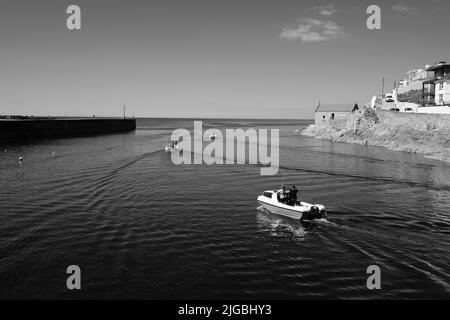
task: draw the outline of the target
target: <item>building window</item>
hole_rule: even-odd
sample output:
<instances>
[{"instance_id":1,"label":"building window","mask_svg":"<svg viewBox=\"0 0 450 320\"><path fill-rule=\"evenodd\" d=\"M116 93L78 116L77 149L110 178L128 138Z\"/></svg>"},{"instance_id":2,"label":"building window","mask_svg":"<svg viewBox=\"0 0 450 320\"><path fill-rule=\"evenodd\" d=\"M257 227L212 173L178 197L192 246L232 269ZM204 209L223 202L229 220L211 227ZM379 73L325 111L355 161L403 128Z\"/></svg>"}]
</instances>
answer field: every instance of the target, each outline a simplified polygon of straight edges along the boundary
<instances>
[{"instance_id":1,"label":"building window","mask_svg":"<svg viewBox=\"0 0 450 320\"><path fill-rule=\"evenodd\" d=\"M440 83L439 84L439 90L443 90L444 88L444 83L442 82Z\"/></svg>"},{"instance_id":2,"label":"building window","mask_svg":"<svg viewBox=\"0 0 450 320\"><path fill-rule=\"evenodd\" d=\"M443 97L444 95L443 94L439 94L439 103L443 103Z\"/></svg>"}]
</instances>

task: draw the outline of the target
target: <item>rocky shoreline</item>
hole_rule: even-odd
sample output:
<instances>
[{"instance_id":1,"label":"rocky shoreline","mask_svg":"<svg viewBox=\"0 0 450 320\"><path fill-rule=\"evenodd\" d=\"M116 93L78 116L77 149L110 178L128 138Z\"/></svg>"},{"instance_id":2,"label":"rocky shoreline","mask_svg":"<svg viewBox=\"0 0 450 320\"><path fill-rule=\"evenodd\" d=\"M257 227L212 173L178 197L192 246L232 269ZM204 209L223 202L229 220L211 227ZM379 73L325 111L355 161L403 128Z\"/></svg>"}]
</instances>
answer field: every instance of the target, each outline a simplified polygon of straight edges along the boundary
<instances>
[{"instance_id":1,"label":"rocky shoreline","mask_svg":"<svg viewBox=\"0 0 450 320\"><path fill-rule=\"evenodd\" d=\"M371 109L366 109L355 114L350 114L344 119L335 120L323 125L311 125L299 133L302 135L319 139L340 142L383 147L389 150L416 153L428 158L448 162L450 163L450 116L446 115L418 114L412 114L383 111L375 111Z\"/></svg>"}]
</instances>

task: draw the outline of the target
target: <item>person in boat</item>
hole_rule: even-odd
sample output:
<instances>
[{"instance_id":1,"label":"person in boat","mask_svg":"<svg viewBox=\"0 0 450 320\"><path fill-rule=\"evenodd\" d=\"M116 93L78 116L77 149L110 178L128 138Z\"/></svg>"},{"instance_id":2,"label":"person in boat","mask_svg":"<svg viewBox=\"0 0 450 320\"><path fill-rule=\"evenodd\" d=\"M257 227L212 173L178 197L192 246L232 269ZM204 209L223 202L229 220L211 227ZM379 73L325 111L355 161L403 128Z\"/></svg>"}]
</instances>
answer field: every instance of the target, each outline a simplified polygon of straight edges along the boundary
<instances>
[{"instance_id":1,"label":"person in boat","mask_svg":"<svg viewBox=\"0 0 450 320\"><path fill-rule=\"evenodd\" d=\"M286 202L287 198L286 192L286 188L285 185L282 185L281 188L281 192L279 194L279 202L284 203Z\"/></svg>"},{"instance_id":2,"label":"person in boat","mask_svg":"<svg viewBox=\"0 0 450 320\"><path fill-rule=\"evenodd\" d=\"M294 206L295 202L294 197L294 193L293 188L289 188L289 190L287 194L287 199L286 204L291 205L289 206Z\"/></svg>"},{"instance_id":3,"label":"person in boat","mask_svg":"<svg viewBox=\"0 0 450 320\"><path fill-rule=\"evenodd\" d=\"M298 201L297 202L297 197L298 191L299 191L295 185L294 184L291 190L292 199L294 204L295 205Z\"/></svg>"}]
</instances>

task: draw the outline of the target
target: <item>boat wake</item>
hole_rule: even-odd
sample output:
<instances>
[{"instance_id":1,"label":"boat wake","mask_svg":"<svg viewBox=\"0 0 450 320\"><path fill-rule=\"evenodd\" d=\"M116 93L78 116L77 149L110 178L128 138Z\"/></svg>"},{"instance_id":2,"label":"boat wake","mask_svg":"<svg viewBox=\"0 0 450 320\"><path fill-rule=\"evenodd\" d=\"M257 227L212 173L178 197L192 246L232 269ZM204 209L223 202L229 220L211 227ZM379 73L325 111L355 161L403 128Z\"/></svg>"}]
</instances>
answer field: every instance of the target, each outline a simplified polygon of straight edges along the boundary
<instances>
[{"instance_id":1,"label":"boat wake","mask_svg":"<svg viewBox=\"0 0 450 320\"><path fill-rule=\"evenodd\" d=\"M257 216L257 221L259 230L269 234L273 237L286 237L292 240L299 241L303 241L307 233L307 229L305 229L299 222L297 226L296 224L284 222L283 219L270 217L266 212L260 212Z\"/></svg>"},{"instance_id":2,"label":"boat wake","mask_svg":"<svg viewBox=\"0 0 450 320\"><path fill-rule=\"evenodd\" d=\"M335 225L332 223L325 219L320 219L305 221L296 220L274 214L262 206L256 208L258 212L257 215L257 221L259 229L264 232L268 232L275 237L287 237L293 240L303 241L309 232L313 231L321 225Z\"/></svg>"}]
</instances>

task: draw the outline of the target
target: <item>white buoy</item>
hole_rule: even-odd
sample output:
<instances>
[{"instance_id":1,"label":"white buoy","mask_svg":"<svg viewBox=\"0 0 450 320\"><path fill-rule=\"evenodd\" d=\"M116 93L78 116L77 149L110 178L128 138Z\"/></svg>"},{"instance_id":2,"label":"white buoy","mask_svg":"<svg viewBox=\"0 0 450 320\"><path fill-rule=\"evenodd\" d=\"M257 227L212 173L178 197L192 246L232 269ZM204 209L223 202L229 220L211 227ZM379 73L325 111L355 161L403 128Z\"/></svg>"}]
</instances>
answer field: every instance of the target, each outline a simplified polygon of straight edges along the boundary
<instances>
[{"instance_id":1,"label":"white buoy","mask_svg":"<svg viewBox=\"0 0 450 320\"><path fill-rule=\"evenodd\" d=\"M23 157L21 155L19 158L20 163L21 162L23 161Z\"/></svg>"}]
</instances>

